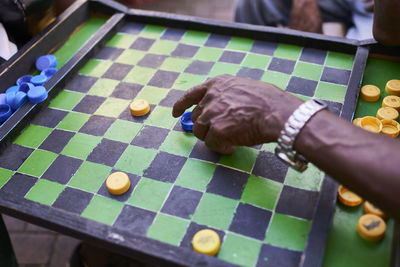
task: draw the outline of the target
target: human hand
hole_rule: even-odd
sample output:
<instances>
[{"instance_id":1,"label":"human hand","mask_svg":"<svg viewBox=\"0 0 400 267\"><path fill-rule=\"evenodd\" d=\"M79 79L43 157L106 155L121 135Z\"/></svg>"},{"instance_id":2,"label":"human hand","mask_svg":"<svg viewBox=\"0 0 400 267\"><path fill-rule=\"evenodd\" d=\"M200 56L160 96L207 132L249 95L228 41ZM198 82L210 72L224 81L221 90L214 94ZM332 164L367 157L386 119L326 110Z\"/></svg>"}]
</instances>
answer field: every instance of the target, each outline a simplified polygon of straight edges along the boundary
<instances>
[{"instance_id":1,"label":"human hand","mask_svg":"<svg viewBox=\"0 0 400 267\"><path fill-rule=\"evenodd\" d=\"M290 15L289 28L302 31L317 33L322 33L322 24L323 20L316 0L293 0L292 9Z\"/></svg>"},{"instance_id":2,"label":"human hand","mask_svg":"<svg viewBox=\"0 0 400 267\"><path fill-rule=\"evenodd\" d=\"M374 0L361 0L362 2L369 3L365 8L366 11L372 13L374 10L375 5Z\"/></svg>"},{"instance_id":3,"label":"human hand","mask_svg":"<svg viewBox=\"0 0 400 267\"><path fill-rule=\"evenodd\" d=\"M192 88L175 103L173 107L173 117L180 117L188 107L198 104L192 112L193 130L194 135L205 142L207 146L216 151L223 154L230 154L234 152L237 145L249 146L269 142L276 141L279 136L284 124L292 113L303 101L283 91L271 84L233 76L225 74L211 79L197 86Z\"/></svg>"}]
</instances>

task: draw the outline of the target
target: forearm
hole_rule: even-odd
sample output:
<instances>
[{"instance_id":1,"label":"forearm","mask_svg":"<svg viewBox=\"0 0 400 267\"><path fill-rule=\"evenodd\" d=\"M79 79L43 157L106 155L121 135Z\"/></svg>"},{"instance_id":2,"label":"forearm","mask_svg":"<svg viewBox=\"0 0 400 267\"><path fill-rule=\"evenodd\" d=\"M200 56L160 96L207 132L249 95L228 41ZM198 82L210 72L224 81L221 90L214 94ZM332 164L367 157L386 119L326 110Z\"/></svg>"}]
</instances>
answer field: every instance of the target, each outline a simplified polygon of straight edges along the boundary
<instances>
[{"instance_id":1,"label":"forearm","mask_svg":"<svg viewBox=\"0 0 400 267\"><path fill-rule=\"evenodd\" d=\"M289 26L290 28L303 31L319 33L322 33L322 20L319 8L317 4L317 0L293 0Z\"/></svg>"},{"instance_id":2,"label":"forearm","mask_svg":"<svg viewBox=\"0 0 400 267\"><path fill-rule=\"evenodd\" d=\"M374 15L374 19L373 32L375 39L383 44L387 45L396 46L400 45L400 15L399 17L400 9L400 0L375 0Z\"/></svg>"}]
</instances>

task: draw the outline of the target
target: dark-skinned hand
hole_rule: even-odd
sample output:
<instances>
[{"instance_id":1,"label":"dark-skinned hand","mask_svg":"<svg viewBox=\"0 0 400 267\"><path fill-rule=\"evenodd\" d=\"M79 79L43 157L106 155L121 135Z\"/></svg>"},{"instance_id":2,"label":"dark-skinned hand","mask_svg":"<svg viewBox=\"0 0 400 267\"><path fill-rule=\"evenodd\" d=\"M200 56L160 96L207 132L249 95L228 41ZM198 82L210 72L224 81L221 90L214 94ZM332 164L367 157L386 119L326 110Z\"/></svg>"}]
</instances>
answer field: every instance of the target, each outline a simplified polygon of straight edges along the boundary
<instances>
[{"instance_id":1,"label":"dark-skinned hand","mask_svg":"<svg viewBox=\"0 0 400 267\"><path fill-rule=\"evenodd\" d=\"M276 141L286 121L293 112L303 101L283 91L271 84L233 76L225 74L211 79L187 91L173 106L173 116L178 117L182 115L186 109L196 104L191 117L194 124L193 129L194 135L205 142L207 146L216 151L223 154L230 154L234 152L236 146L249 146L269 142Z\"/></svg>"}]
</instances>

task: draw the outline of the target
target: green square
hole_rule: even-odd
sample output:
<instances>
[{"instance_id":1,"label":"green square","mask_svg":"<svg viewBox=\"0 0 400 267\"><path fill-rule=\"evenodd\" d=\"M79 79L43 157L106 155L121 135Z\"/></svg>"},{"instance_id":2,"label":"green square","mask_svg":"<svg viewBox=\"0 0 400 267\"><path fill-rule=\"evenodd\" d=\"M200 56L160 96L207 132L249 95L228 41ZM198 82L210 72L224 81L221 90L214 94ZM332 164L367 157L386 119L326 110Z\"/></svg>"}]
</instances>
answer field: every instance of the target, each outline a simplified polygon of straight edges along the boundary
<instances>
[{"instance_id":1,"label":"green square","mask_svg":"<svg viewBox=\"0 0 400 267\"><path fill-rule=\"evenodd\" d=\"M317 98L324 100L332 101L342 103L344 103L345 95L346 95L347 87L343 85L336 84L324 82L319 82L316 89L314 97Z\"/></svg>"},{"instance_id":2,"label":"green square","mask_svg":"<svg viewBox=\"0 0 400 267\"><path fill-rule=\"evenodd\" d=\"M205 61L212 62L216 62L221 56L223 52L223 50L221 49L210 47L201 47L198 51L196 55L194 57L195 59Z\"/></svg>"},{"instance_id":3,"label":"green square","mask_svg":"<svg viewBox=\"0 0 400 267\"><path fill-rule=\"evenodd\" d=\"M165 40L157 40L150 49L149 52L149 53L165 55L170 55L176 48L178 44L179 43L171 41Z\"/></svg>"},{"instance_id":4,"label":"green square","mask_svg":"<svg viewBox=\"0 0 400 267\"><path fill-rule=\"evenodd\" d=\"M173 184L158 181L156 180L150 179L143 177L139 182L135 188L134 191L128 201L128 204L139 207L158 212L161 208Z\"/></svg>"},{"instance_id":5,"label":"green square","mask_svg":"<svg viewBox=\"0 0 400 267\"><path fill-rule=\"evenodd\" d=\"M0 188L12 177L14 173L13 171L1 168L0 169Z\"/></svg>"},{"instance_id":6,"label":"green square","mask_svg":"<svg viewBox=\"0 0 400 267\"><path fill-rule=\"evenodd\" d=\"M57 126L56 128L59 129L67 130L72 131L77 131L87 122L90 117L90 115L89 114L73 112L69 112L64 118Z\"/></svg>"},{"instance_id":7,"label":"green square","mask_svg":"<svg viewBox=\"0 0 400 267\"><path fill-rule=\"evenodd\" d=\"M81 100L85 95L81 93L64 90L63 90L53 99L49 105L50 108L56 108L64 110L68 110L71 111Z\"/></svg>"},{"instance_id":8,"label":"green square","mask_svg":"<svg viewBox=\"0 0 400 267\"><path fill-rule=\"evenodd\" d=\"M267 231L265 242L272 245L280 247L298 251L303 251L305 248L311 226L311 222L303 219L293 217L275 212L271 221L269 227Z\"/></svg>"},{"instance_id":9,"label":"green square","mask_svg":"<svg viewBox=\"0 0 400 267\"><path fill-rule=\"evenodd\" d=\"M65 186L58 183L54 182L44 179L39 179L31 189L26 196L26 198L32 201L40 203L44 205L46 205L51 206L58 197L62 191L63 191Z\"/></svg>"},{"instance_id":10,"label":"green square","mask_svg":"<svg viewBox=\"0 0 400 267\"><path fill-rule=\"evenodd\" d=\"M35 150L28 158L18 170L19 172L30 175L36 177L40 177L47 169L55 159L58 155L52 152L41 150Z\"/></svg>"},{"instance_id":11,"label":"green square","mask_svg":"<svg viewBox=\"0 0 400 267\"><path fill-rule=\"evenodd\" d=\"M318 81L320 80L321 75L323 67L320 65L313 64L302 62L297 62L296 66L292 75L303 78Z\"/></svg>"},{"instance_id":12,"label":"green square","mask_svg":"<svg viewBox=\"0 0 400 267\"><path fill-rule=\"evenodd\" d=\"M124 120L116 120L110 127L105 134L104 137L112 140L119 141L125 143L130 143L140 130L142 126L142 124L132 122Z\"/></svg>"},{"instance_id":13,"label":"green square","mask_svg":"<svg viewBox=\"0 0 400 267\"><path fill-rule=\"evenodd\" d=\"M160 67L161 70L172 71L178 72L182 72L190 65L192 61L190 59L180 58L179 58L170 57L166 58L162 65Z\"/></svg>"},{"instance_id":14,"label":"green square","mask_svg":"<svg viewBox=\"0 0 400 267\"><path fill-rule=\"evenodd\" d=\"M241 68L241 66L237 64L232 64L228 63L216 62L210 71L208 75L210 77L219 76L217 75L226 74L230 74L235 76L239 71Z\"/></svg>"},{"instance_id":15,"label":"green square","mask_svg":"<svg viewBox=\"0 0 400 267\"><path fill-rule=\"evenodd\" d=\"M206 191L206 188L212 177L216 167L216 165L212 163L202 161L196 159L188 158L177 179L175 184L184 187L204 192Z\"/></svg>"},{"instance_id":16,"label":"green square","mask_svg":"<svg viewBox=\"0 0 400 267\"><path fill-rule=\"evenodd\" d=\"M87 157L92 151L100 142L101 141L101 137L94 136L81 133L78 132L73 136L69 142L64 148L61 153L62 154L73 157L85 160Z\"/></svg>"},{"instance_id":17,"label":"green square","mask_svg":"<svg viewBox=\"0 0 400 267\"><path fill-rule=\"evenodd\" d=\"M144 29L140 32L140 34L142 37L153 38L159 38L162 34L166 28L166 27L155 25L146 25Z\"/></svg>"},{"instance_id":18,"label":"green square","mask_svg":"<svg viewBox=\"0 0 400 267\"><path fill-rule=\"evenodd\" d=\"M67 185L73 187L93 193L96 193L105 180L107 179L112 169L112 168L101 164L85 161L80 167L71 179Z\"/></svg>"},{"instance_id":19,"label":"green square","mask_svg":"<svg viewBox=\"0 0 400 267\"><path fill-rule=\"evenodd\" d=\"M203 45L206 41L208 39L209 33L205 32L196 31L192 30L188 30L181 39L180 42L183 43L195 45L199 45L199 46Z\"/></svg>"},{"instance_id":20,"label":"green square","mask_svg":"<svg viewBox=\"0 0 400 267\"><path fill-rule=\"evenodd\" d=\"M283 90L285 90L288 83L290 79L290 75L285 74L283 73L271 71L266 71L262 77L261 80L272 84Z\"/></svg>"},{"instance_id":21,"label":"green square","mask_svg":"<svg viewBox=\"0 0 400 267\"><path fill-rule=\"evenodd\" d=\"M224 230L228 230L239 201L228 198L208 193L204 193L204 194L193 216L192 220L197 223L202 224L219 229Z\"/></svg>"},{"instance_id":22,"label":"green square","mask_svg":"<svg viewBox=\"0 0 400 267\"><path fill-rule=\"evenodd\" d=\"M197 138L191 133L172 131L171 130L169 134L167 137L159 150L174 154L183 156L188 157L197 141Z\"/></svg>"},{"instance_id":23,"label":"green square","mask_svg":"<svg viewBox=\"0 0 400 267\"><path fill-rule=\"evenodd\" d=\"M136 97L138 99L146 99L149 103L150 104L155 104L155 105L159 104L160 101L165 98L168 92L168 90L164 88L155 87L151 86L145 86L139 93Z\"/></svg>"},{"instance_id":24,"label":"green square","mask_svg":"<svg viewBox=\"0 0 400 267\"><path fill-rule=\"evenodd\" d=\"M269 142L271 143L267 143L263 144L262 149L264 151L270 152L271 153L275 153L275 149L277 145L277 143L273 142Z\"/></svg>"},{"instance_id":25,"label":"green square","mask_svg":"<svg viewBox=\"0 0 400 267\"><path fill-rule=\"evenodd\" d=\"M132 45L136 38L136 36L122 33L118 33L114 35L111 40L108 41L106 45L109 46L113 47L126 49L130 47Z\"/></svg>"},{"instance_id":26,"label":"green square","mask_svg":"<svg viewBox=\"0 0 400 267\"><path fill-rule=\"evenodd\" d=\"M251 50L253 46L254 42L254 40L248 38L238 37L232 37L226 48L227 49L243 51L247 52Z\"/></svg>"},{"instance_id":27,"label":"green square","mask_svg":"<svg viewBox=\"0 0 400 267\"><path fill-rule=\"evenodd\" d=\"M293 94L291 95L295 96L300 99L304 101L307 101L311 99L312 98L304 95L303 95L290 92L288 93Z\"/></svg>"},{"instance_id":28,"label":"green square","mask_svg":"<svg viewBox=\"0 0 400 267\"><path fill-rule=\"evenodd\" d=\"M265 70L269 64L271 60L271 57L269 56L255 54L249 53L245 58L243 62L242 61L242 65L247 67L249 68L260 69Z\"/></svg>"},{"instance_id":29,"label":"green square","mask_svg":"<svg viewBox=\"0 0 400 267\"><path fill-rule=\"evenodd\" d=\"M102 78L100 79L98 79L88 92L89 95L94 95L103 97L107 97L111 95L115 88L119 83L119 81L110 79Z\"/></svg>"},{"instance_id":30,"label":"green square","mask_svg":"<svg viewBox=\"0 0 400 267\"><path fill-rule=\"evenodd\" d=\"M131 101L127 100L118 98L109 97L104 101L96 111L94 114L109 117L117 118L123 111L127 109Z\"/></svg>"},{"instance_id":31,"label":"green square","mask_svg":"<svg viewBox=\"0 0 400 267\"><path fill-rule=\"evenodd\" d=\"M234 264L240 266L246 266L251 267L256 265L258 258L262 245L258 240L247 238L243 236L229 232L228 232L225 237L220 251L218 255L218 258Z\"/></svg>"},{"instance_id":32,"label":"green square","mask_svg":"<svg viewBox=\"0 0 400 267\"><path fill-rule=\"evenodd\" d=\"M109 68L112 64L112 62L103 60L91 59L86 64L79 72L79 74L95 77L101 77Z\"/></svg>"},{"instance_id":33,"label":"green square","mask_svg":"<svg viewBox=\"0 0 400 267\"><path fill-rule=\"evenodd\" d=\"M127 49L123 51L123 52L116 60L117 63L119 63L131 65L135 65L147 54L143 51L128 49Z\"/></svg>"},{"instance_id":34,"label":"green square","mask_svg":"<svg viewBox=\"0 0 400 267\"><path fill-rule=\"evenodd\" d=\"M181 90L185 90L185 91L191 88L200 84L205 81L207 77L202 75L197 75L186 73L181 73L177 79L173 87L174 89Z\"/></svg>"},{"instance_id":35,"label":"green square","mask_svg":"<svg viewBox=\"0 0 400 267\"><path fill-rule=\"evenodd\" d=\"M258 153L258 151L252 148L244 146L238 146L233 154L229 155L222 155L219 161L219 164L232 167L247 172L251 172L252 169L255 163Z\"/></svg>"},{"instance_id":36,"label":"green square","mask_svg":"<svg viewBox=\"0 0 400 267\"><path fill-rule=\"evenodd\" d=\"M276 204L283 186L282 184L271 180L253 175L251 175L248 180L246 184L241 198L241 202L250 204L264 208L270 210L274 210Z\"/></svg>"},{"instance_id":37,"label":"green square","mask_svg":"<svg viewBox=\"0 0 400 267\"><path fill-rule=\"evenodd\" d=\"M95 195L81 215L86 218L108 225L112 225L124 207L124 203L113 199L97 195Z\"/></svg>"},{"instance_id":38,"label":"green square","mask_svg":"<svg viewBox=\"0 0 400 267\"><path fill-rule=\"evenodd\" d=\"M179 245L185 234L187 228L189 224L189 221L184 220L180 218L159 213L155 219L153 223L148 230L147 237L158 240L162 242L177 246Z\"/></svg>"},{"instance_id":39,"label":"green square","mask_svg":"<svg viewBox=\"0 0 400 267\"><path fill-rule=\"evenodd\" d=\"M121 170L126 172L135 174L142 175L144 170L147 169L153 160L157 153L157 151L152 149L147 149L135 146L129 145L119 159L115 166L115 169Z\"/></svg>"},{"instance_id":40,"label":"green square","mask_svg":"<svg viewBox=\"0 0 400 267\"><path fill-rule=\"evenodd\" d=\"M274 57L277 57L287 59L296 60L298 59L302 49L302 47L294 45L286 44L281 44L283 43L279 44L278 45L274 53Z\"/></svg>"},{"instance_id":41,"label":"green square","mask_svg":"<svg viewBox=\"0 0 400 267\"><path fill-rule=\"evenodd\" d=\"M144 85L148 83L155 73L156 71L156 69L147 68L145 67L136 66L125 76L124 80L125 82L134 83L142 85Z\"/></svg>"},{"instance_id":42,"label":"green square","mask_svg":"<svg viewBox=\"0 0 400 267\"><path fill-rule=\"evenodd\" d=\"M323 180L324 174L324 173L315 166L313 164L309 164L307 169L303 172L299 172L291 168L288 169L288 172L285 179L285 184L298 188L301 188L306 190L315 191L319 191Z\"/></svg>"},{"instance_id":43,"label":"green square","mask_svg":"<svg viewBox=\"0 0 400 267\"><path fill-rule=\"evenodd\" d=\"M354 59L354 55L350 54L341 53L337 52L328 51L327 58L325 64L325 65L329 66L334 67L351 70L353 65Z\"/></svg>"},{"instance_id":44,"label":"green square","mask_svg":"<svg viewBox=\"0 0 400 267\"><path fill-rule=\"evenodd\" d=\"M151 113L145 122L146 124L158 127L162 127L164 128L171 129L176 123L178 119L174 118L172 115L172 108L160 106L156 106L156 107Z\"/></svg>"},{"instance_id":45,"label":"green square","mask_svg":"<svg viewBox=\"0 0 400 267\"><path fill-rule=\"evenodd\" d=\"M53 129L41 126L30 124L18 137L14 142L16 144L23 146L32 148L36 148L40 146L40 145L48 136L53 130Z\"/></svg>"}]
</instances>

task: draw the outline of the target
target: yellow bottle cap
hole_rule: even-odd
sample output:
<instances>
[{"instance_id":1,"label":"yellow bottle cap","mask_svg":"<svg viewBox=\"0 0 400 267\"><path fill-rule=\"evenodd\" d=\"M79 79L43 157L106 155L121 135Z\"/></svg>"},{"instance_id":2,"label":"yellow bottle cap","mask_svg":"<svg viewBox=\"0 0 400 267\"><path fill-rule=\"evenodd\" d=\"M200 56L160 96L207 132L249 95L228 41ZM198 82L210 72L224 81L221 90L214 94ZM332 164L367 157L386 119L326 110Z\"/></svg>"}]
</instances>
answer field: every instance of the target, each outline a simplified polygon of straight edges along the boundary
<instances>
[{"instance_id":1,"label":"yellow bottle cap","mask_svg":"<svg viewBox=\"0 0 400 267\"><path fill-rule=\"evenodd\" d=\"M382 102L382 107L390 107L396 109L398 112L400 109L400 98L399 96L391 95L385 97Z\"/></svg>"},{"instance_id":2,"label":"yellow bottle cap","mask_svg":"<svg viewBox=\"0 0 400 267\"><path fill-rule=\"evenodd\" d=\"M148 102L146 100L140 99L135 99L130 105L130 111L133 116L143 116L147 114L150 110L150 106Z\"/></svg>"},{"instance_id":3,"label":"yellow bottle cap","mask_svg":"<svg viewBox=\"0 0 400 267\"><path fill-rule=\"evenodd\" d=\"M106 186L109 192L114 195L120 195L125 193L125 192L129 190L131 184L128 175L122 172L114 172L107 178L106 182Z\"/></svg>"},{"instance_id":4,"label":"yellow bottle cap","mask_svg":"<svg viewBox=\"0 0 400 267\"><path fill-rule=\"evenodd\" d=\"M400 96L400 80L392 80L388 81L385 88L386 92L390 95L393 95Z\"/></svg>"},{"instance_id":5,"label":"yellow bottle cap","mask_svg":"<svg viewBox=\"0 0 400 267\"><path fill-rule=\"evenodd\" d=\"M361 119L361 126L362 128L371 132L378 133L380 133L382 129L382 124L380 120L374 117L370 116L366 116Z\"/></svg>"},{"instance_id":6,"label":"yellow bottle cap","mask_svg":"<svg viewBox=\"0 0 400 267\"><path fill-rule=\"evenodd\" d=\"M378 216L385 220L387 217L384 213L384 212L368 201L365 201L364 206L364 210L365 214L373 214Z\"/></svg>"},{"instance_id":7,"label":"yellow bottle cap","mask_svg":"<svg viewBox=\"0 0 400 267\"><path fill-rule=\"evenodd\" d=\"M381 120L382 124L382 129L381 133L383 134L394 138L398 136L400 132L400 125L397 121L393 120L387 120L383 119L385 120Z\"/></svg>"},{"instance_id":8,"label":"yellow bottle cap","mask_svg":"<svg viewBox=\"0 0 400 267\"><path fill-rule=\"evenodd\" d=\"M399 112L393 108L389 107L383 107L379 109L378 109L376 117L381 120L385 119L392 120L397 120L399 117Z\"/></svg>"},{"instance_id":9,"label":"yellow bottle cap","mask_svg":"<svg viewBox=\"0 0 400 267\"><path fill-rule=\"evenodd\" d=\"M359 118L355 118L357 119L354 119L352 123L357 126L360 127L361 127L361 120L363 119Z\"/></svg>"},{"instance_id":10,"label":"yellow bottle cap","mask_svg":"<svg viewBox=\"0 0 400 267\"><path fill-rule=\"evenodd\" d=\"M210 229L203 229L196 233L192 240L193 250L199 253L208 255L213 256L217 254L220 248L220 238L218 234L214 231Z\"/></svg>"},{"instance_id":11,"label":"yellow bottle cap","mask_svg":"<svg viewBox=\"0 0 400 267\"><path fill-rule=\"evenodd\" d=\"M379 100L380 96L381 93L379 88L377 86L371 85L363 85L365 86L361 87L360 94L361 99L362 99L369 102L374 102L378 100Z\"/></svg>"},{"instance_id":12,"label":"yellow bottle cap","mask_svg":"<svg viewBox=\"0 0 400 267\"><path fill-rule=\"evenodd\" d=\"M338 198L344 205L352 207L360 205L362 203L363 199L359 196L342 185L340 185L338 189Z\"/></svg>"},{"instance_id":13,"label":"yellow bottle cap","mask_svg":"<svg viewBox=\"0 0 400 267\"><path fill-rule=\"evenodd\" d=\"M378 241L382 239L385 233L386 229L386 224L384 220L378 216L373 214L366 214L362 216L361 216L358 222L357 229L358 232L360 236L364 239L368 241Z\"/></svg>"}]
</instances>

